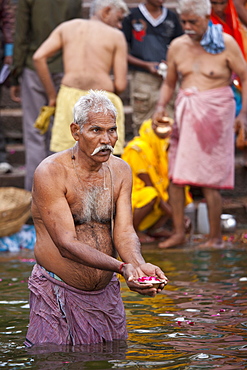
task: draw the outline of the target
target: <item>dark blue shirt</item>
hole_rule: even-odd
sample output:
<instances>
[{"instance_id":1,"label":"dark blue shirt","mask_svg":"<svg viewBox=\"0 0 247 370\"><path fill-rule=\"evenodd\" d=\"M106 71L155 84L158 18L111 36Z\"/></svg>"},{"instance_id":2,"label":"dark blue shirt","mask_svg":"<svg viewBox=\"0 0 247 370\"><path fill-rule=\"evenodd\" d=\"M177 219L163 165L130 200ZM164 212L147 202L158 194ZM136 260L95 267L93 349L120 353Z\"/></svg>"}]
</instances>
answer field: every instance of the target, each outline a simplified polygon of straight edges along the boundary
<instances>
[{"instance_id":1,"label":"dark blue shirt","mask_svg":"<svg viewBox=\"0 0 247 370\"><path fill-rule=\"evenodd\" d=\"M173 39L183 34L183 30L177 15L172 11L163 7L163 15L157 20L152 18L142 3L137 8L133 8L128 16L123 19L123 29L129 48L129 53L133 56L144 61L157 62L161 62L161 60L166 60L167 51L170 43ZM131 69L143 71L141 67L130 65Z\"/></svg>"}]
</instances>

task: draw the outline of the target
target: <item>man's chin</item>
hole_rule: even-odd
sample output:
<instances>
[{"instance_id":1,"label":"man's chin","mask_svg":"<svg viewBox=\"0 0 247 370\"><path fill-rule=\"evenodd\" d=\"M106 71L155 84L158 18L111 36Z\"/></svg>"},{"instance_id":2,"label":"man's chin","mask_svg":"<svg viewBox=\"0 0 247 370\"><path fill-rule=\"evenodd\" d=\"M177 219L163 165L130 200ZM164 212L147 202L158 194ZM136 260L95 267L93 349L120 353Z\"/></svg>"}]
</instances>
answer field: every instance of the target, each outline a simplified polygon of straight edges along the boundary
<instances>
[{"instance_id":1,"label":"man's chin","mask_svg":"<svg viewBox=\"0 0 247 370\"><path fill-rule=\"evenodd\" d=\"M187 36L194 40L196 37L197 39L197 35L195 34L187 34Z\"/></svg>"}]
</instances>

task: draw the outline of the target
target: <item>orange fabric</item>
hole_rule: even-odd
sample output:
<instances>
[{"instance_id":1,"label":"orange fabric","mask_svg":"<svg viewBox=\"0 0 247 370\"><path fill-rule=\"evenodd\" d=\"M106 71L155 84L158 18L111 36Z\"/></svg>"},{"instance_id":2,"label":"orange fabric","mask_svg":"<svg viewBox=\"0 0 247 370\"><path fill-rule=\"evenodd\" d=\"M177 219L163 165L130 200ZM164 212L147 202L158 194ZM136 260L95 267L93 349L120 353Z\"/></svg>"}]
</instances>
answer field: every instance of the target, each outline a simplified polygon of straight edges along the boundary
<instances>
[{"instance_id":1,"label":"orange fabric","mask_svg":"<svg viewBox=\"0 0 247 370\"><path fill-rule=\"evenodd\" d=\"M240 19L240 31L242 35L243 42L245 53L245 57L246 57L245 59L247 60L247 28L241 21ZM247 2L245 5L246 10L247 12Z\"/></svg>"},{"instance_id":2,"label":"orange fabric","mask_svg":"<svg viewBox=\"0 0 247 370\"><path fill-rule=\"evenodd\" d=\"M247 29L241 22L241 28L240 30L242 35L244 48L245 54L245 58L247 61Z\"/></svg>"},{"instance_id":3,"label":"orange fabric","mask_svg":"<svg viewBox=\"0 0 247 370\"><path fill-rule=\"evenodd\" d=\"M226 33L231 35L237 42L242 51L245 58L246 60L246 55L244 47L244 43L242 34L241 29L240 21L237 14L233 1L234 0L228 0L228 3L225 9L226 21L225 21L216 15L212 9L212 12L210 18L213 24L221 24L223 27L223 31Z\"/></svg>"}]
</instances>

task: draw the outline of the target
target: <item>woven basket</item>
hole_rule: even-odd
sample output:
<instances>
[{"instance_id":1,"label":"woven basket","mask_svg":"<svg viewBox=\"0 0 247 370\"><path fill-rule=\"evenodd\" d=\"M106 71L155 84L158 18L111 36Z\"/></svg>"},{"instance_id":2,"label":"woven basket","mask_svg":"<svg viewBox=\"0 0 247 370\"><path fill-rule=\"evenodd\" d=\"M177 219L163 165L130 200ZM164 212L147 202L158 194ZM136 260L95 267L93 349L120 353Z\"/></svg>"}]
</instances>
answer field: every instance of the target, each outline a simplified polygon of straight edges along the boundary
<instances>
[{"instance_id":1,"label":"woven basket","mask_svg":"<svg viewBox=\"0 0 247 370\"><path fill-rule=\"evenodd\" d=\"M23 225L27 220L30 216L31 200L31 192L21 189L13 187L0 187L0 237L8 236L19 231Z\"/></svg>"}]
</instances>

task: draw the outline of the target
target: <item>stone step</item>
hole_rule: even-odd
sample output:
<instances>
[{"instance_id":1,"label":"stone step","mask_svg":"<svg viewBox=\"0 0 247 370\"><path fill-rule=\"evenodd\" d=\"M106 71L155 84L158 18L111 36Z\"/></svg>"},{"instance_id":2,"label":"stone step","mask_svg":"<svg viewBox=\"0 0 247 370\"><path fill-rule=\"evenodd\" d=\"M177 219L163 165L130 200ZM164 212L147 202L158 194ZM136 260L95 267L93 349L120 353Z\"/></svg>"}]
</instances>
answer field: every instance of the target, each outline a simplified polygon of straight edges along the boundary
<instances>
[{"instance_id":1,"label":"stone step","mask_svg":"<svg viewBox=\"0 0 247 370\"><path fill-rule=\"evenodd\" d=\"M24 188L25 168L26 167L20 166L15 166L13 172L8 174L1 174L0 177L0 187L11 187Z\"/></svg>"},{"instance_id":2,"label":"stone step","mask_svg":"<svg viewBox=\"0 0 247 370\"><path fill-rule=\"evenodd\" d=\"M20 108L20 103L17 103L13 101L12 100L10 97L10 92L9 88L5 85L2 85L1 88L1 95L0 104L0 108Z\"/></svg>"},{"instance_id":3,"label":"stone step","mask_svg":"<svg viewBox=\"0 0 247 370\"><path fill-rule=\"evenodd\" d=\"M240 196L233 198L234 197L229 197L223 196L223 213L235 215L237 223L239 228L247 228L247 196L244 196L240 197Z\"/></svg>"},{"instance_id":4,"label":"stone step","mask_svg":"<svg viewBox=\"0 0 247 370\"><path fill-rule=\"evenodd\" d=\"M7 144L6 150L8 155L7 154L8 163L9 163L13 166L24 166L25 164L25 148L24 144L15 144L11 143L13 144Z\"/></svg>"},{"instance_id":5,"label":"stone step","mask_svg":"<svg viewBox=\"0 0 247 370\"><path fill-rule=\"evenodd\" d=\"M22 131L22 109L20 108L5 108L0 110L1 118L1 122L5 135L7 143L12 142L17 142L22 143L23 132Z\"/></svg>"}]
</instances>

